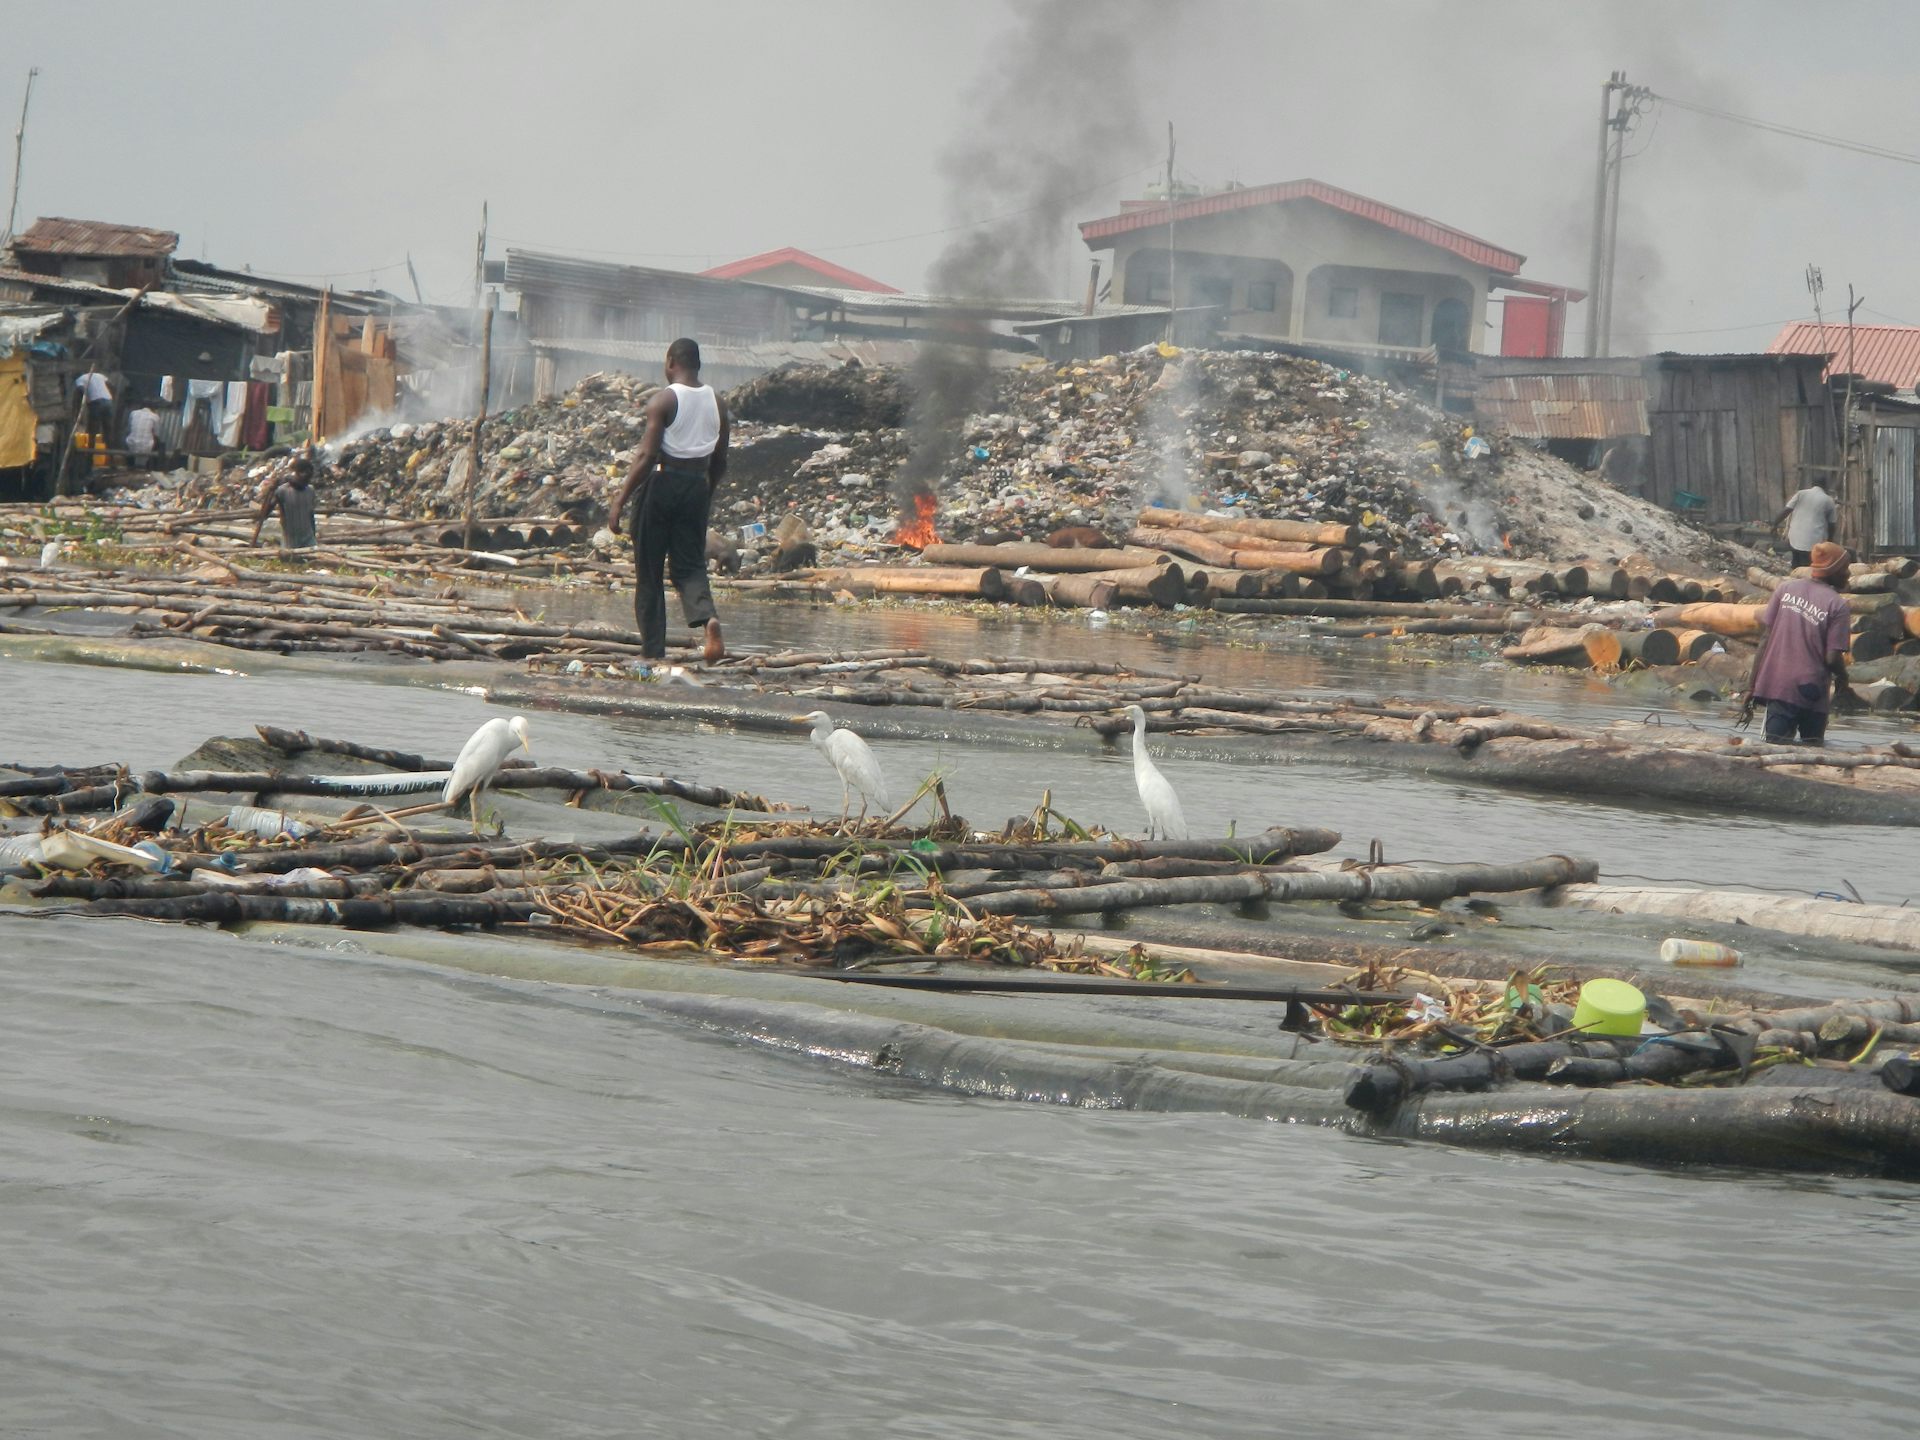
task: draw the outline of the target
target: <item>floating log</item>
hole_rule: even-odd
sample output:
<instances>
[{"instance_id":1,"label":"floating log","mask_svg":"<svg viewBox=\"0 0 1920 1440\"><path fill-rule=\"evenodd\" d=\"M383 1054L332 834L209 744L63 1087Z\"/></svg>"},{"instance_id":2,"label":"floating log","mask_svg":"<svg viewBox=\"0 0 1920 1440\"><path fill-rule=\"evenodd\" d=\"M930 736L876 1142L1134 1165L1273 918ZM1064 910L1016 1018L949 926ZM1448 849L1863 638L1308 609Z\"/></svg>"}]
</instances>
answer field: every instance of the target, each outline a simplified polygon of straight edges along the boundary
<instances>
[{"instance_id":1,"label":"floating log","mask_svg":"<svg viewBox=\"0 0 1920 1440\"><path fill-rule=\"evenodd\" d=\"M1854 903L1741 891L1595 884L1566 886L1552 896L1552 904L1613 914L1651 915L1732 925L1749 925L1778 932L1901 950L1920 952L1920 910L1902 906Z\"/></svg>"},{"instance_id":2,"label":"floating log","mask_svg":"<svg viewBox=\"0 0 1920 1440\"><path fill-rule=\"evenodd\" d=\"M1043 573L1091 572L1134 569L1166 563L1168 556L1164 550L1135 548L1056 548L1034 543L1018 542L998 545L936 544L924 548L921 558L927 566L1024 568Z\"/></svg>"},{"instance_id":3,"label":"floating log","mask_svg":"<svg viewBox=\"0 0 1920 1440\"><path fill-rule=\"evenodd\" d=\"M364 797L430 793L443 787L450 770L330 776L280 774L271 772L151 771L141 777L141 789L150 794L196 793ZM600 790L662 794L712 808L766 811L769 805L762 797L660 776L555 767L531 766L502 770L496 787L519 790L552 789L581 792Z\"/></svg>"},{"instance_id":4,"label":"floating log","mask_svg":"<svg viewBox=\"0 0 1920 1440\"><path fill-rule=\"evenodd\" d=\"M1351 547L1360 541L1357 527L1331 522L1301 521L1278 519L1212 517L1193 512L1148 506L1138 516L1138 524L1144 526L1205 532L1236 533L1272 540L1303 542L1317 546Z\"/></svg>"},{"instance_id":5,"label":"floating log","mask_svg":"<svg viewBox=\"0 0 1920 1440\"><path fill-rule=\"evenodd\" d=\"M1619 1059L1623 1046L1637 1047L1641 1040L1636 1036L1629 1041L1586 1040L1582 1039L1528 1042L1433 1058L1396 1054L1390 1059L1355 1067L1344 1090L1344 1103L1357 1110L1375 1114L1391 1111L1410 1096L1435 1091L1485 1091L1505 1082L1543 1078L1556 1063L1573 1058Z\"/></svg>"},{"instance_id":6,"label":"floating log","mask_svg":"<svg viewBox=\"0 0 1920 1440\"><path fill-rule=\"evenodd\" d=\"M1514 633L1519 627L1513 621L1501 618L1485 619L1466 617L1428 618L1388 616L1372 621L1335 621L1313 626L1313 633L1324 636L1362 638L1374 636L1435 635L1451 636L1474 635L1503 635Z\"/></svg>"},{"instance_id":7,"label":"floating log","mask_svg":"<svg viewBox=\"0 0 1920 1440\"><path fill-rule=\"evenodd\" d=\"M1495 607L1401 601L1366 601L1325 598L1260 597L1251 599L1222 599L1214 602L1214 608L1223 612L1333 618L1370 617L1443 619L1441 618L1523 620L1527 612Z\"/></svg>"},{"instance_id":8,"label":"floating log","mask_svg":"<svg viewBox=\"0 0 1920 1440\"><path fill-rule=\"evenodd\" d=\"M1622 654L1620 634L1603 625L1591 624L1572 630L1537 627L1525 631L1519 644L1501 653L1510 662L1562 665L1608 670L1618 667Z\"/></svg>"},{"instance_id":9,"label":"floating log","mask_svg":"<svg viewBox=\"0 0 1920 1440\"><path fill-rule=\"evenodd\" d=\"M1069 890L1031 889L1005 891L971 901L968 908L982 914L1021 915L1104 912L1173 904L1235 902L1260 899L1283 903L1313 900L1415 900L1430 904L1472 893L1508 893L1592 880L1597 876L1597 864L1561 855L1514 865L1383 866L1318 872L1264 871L1248 874L1129 880L1090 884Z\"/></svg>"},{"instance_id":10,"label":"floating log","mask_svg":"<svg viewBox=\"0 0 1920 1440\"><path fill-rule=\"evenodd\" d=\"M812 573L817 582L836 588L866 587L878 593L952 596L990 600L1006 599L1007 589L1005 573L992 565L969 567L930 564L925 566L862 566ZM1077 551L1051 551L1044 547L1033 547L1047 554L1091 554L1111 552ZM960 547L991 551L994 547Z\"/></svg>"}]
</instances>

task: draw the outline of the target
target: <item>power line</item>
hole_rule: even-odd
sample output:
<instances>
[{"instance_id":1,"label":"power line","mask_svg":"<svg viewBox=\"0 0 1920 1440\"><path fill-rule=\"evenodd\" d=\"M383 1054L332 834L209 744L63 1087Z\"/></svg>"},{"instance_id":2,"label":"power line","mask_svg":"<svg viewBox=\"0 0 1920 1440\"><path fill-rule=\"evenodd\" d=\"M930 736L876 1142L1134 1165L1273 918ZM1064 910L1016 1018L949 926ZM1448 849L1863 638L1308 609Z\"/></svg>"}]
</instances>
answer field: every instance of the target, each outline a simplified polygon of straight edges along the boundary
<instances>
[{"instance_id":1,"label":"power line","mask_svg":"<svg viewBox=\"0 0 1920 1440\"><path fill-rule=\"evenodd\" d=\"M1901 151L1873 142L1852 140L1761 119L1654 93L1651 98L1686 111L1768 132L1870 156L1912 165L1920 165L1920 154Z\"/></svg>"}]
</instances>

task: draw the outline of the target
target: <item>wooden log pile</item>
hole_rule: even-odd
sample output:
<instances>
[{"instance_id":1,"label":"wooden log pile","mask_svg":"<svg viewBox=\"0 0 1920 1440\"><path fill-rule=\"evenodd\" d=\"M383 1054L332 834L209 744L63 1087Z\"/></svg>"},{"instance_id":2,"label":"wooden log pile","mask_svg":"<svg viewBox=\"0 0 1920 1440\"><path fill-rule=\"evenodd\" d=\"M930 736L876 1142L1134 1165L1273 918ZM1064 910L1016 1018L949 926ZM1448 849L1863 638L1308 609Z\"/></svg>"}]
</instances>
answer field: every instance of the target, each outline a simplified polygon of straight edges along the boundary
<instances>
[{"instance_id":1,"label":"wooden log pile","mask_svg":"<svg viewBox=\"0 0 1920 1440\"><path fill-rule=\"evenodd\" d=\"M632 665L641 656L643 636L630 628L599 622L560 623L529 618L508 599L455 588L384 579L373 583L340 576L280 573L211 565L191 577L121 571L0 571L0 624L17 623L24 611L81 607L131 616L134 637L189 637L239 649L280 653L373 651L428 660L523 660L552 667L578 661L585 665Z\"/></svg>"}]
</instances>

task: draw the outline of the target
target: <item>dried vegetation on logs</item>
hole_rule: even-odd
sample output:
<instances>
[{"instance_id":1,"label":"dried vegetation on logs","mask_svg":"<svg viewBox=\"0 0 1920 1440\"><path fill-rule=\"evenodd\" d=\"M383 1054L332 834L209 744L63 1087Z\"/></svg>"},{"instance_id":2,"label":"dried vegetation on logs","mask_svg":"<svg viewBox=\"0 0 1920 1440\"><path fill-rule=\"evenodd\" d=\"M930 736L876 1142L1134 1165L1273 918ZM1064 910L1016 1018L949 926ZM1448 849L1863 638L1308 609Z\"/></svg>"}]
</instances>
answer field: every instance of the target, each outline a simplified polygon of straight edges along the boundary
<instances>
[{"instance_id":1,"label":"dried vegetation on logs","mask_svg":"<svg viewBox=\"0 0 1920 1440\"><path fill-rule=\"evenodd\" d=\"M1381 1132L1432 1135L1477 1114L1477 1143L1539 1143L1513 1127L1523 1115L1578 1104L1539 1096L1627 1087L1610 1123L1574 1116L1554 1143L1662 1157L1681 1126L1715 1157L1760 1164L1826 1163L1910 1174L1920 1163L1920 1122L1914 1114L1920 1002L1900 998L1767 1007L1681 995L1653 999L1653 1042L1573 1031L1574 980L1552 968L1524 967L1496 980L1439 974L1387 956L1354 970L1289 963L1290 988L1219 983L1219 965L1258 957L1099 941L1030 923L1035 917L1249 900L1434 905L1459 895L1548 891L1593 881L1594 865L1556 855L1511 865L1363 864L1322 858L1340 837L1322 830L1273 830L1242 838L1143 844L1063 819L1047 803L989 833L950 813L937 779L922 788L934 820L906 827L901 815L840 825L736 810L697 824L662 802L658 826L615 840L514 839L408 826L378 811L266 825L241 811L179 829L173 795L222 795L235 783L293 794L310 775L214 775L180 768L133 783L120 767L15 772L0 782L7 803L127 786L129 804L89 828L22 830L3 840L12 916L119 916L161 921L496 928L650 957L857 977L878 969L919 973L922 986L1021 990L998 977L1012 969L1061 971L1146 996L1285 1001L1284 1026L1306 1045L1289 1060L1260 1061L1264 1112ZM1788 1085L1798 1126L1824 1135L1824 1148L1777 1148L1778 1103L1760 1099L1691 1113L1631 1100L1638 1087L1707 1093ZM262 730L275 752L427 772L435 763L406 752L284 731ZM671 793L723 797L728 788L687 781ZM381 795L391 774L360 777Z\"/></svg>"}]
</instances>

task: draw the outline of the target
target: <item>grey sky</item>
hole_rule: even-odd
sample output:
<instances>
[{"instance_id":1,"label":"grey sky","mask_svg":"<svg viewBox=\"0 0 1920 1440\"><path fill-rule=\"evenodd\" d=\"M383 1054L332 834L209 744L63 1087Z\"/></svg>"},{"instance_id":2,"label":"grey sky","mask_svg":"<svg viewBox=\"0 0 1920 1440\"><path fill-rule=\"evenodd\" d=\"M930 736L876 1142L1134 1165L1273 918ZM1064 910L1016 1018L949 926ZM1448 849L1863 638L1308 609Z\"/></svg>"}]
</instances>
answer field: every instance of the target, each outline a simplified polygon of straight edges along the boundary
<instances>
[{"instance_id":1,"label":"grey sky","mask_svg":"<svg viewBox=\"0 0 1920 1440\"><path fill-rule=\"evenodd\" d=\"M186 4L163 11L109 0L78 9L13 2L1 17L0 115L10 136L28 64L40 65L20 209L177 228L184 254L276 273L408 291L403 259L410 251L431 300L465 295L480 201L491 201L495 255L514 243L690 268L794 244L906 288L919 287L957 219L938 160L988 121L972 102L983 70L1023 69L1015 5L888 0L730 0L723 4L450 3ZM1528 255L1528 276L1584 286L1598 86L1612 68L1667 94L1841 136L1920 151L1910 60L1920 49L1920 7L1901 0L1653 0L1258 3L1254 0L1169 0L1130 85L1106 84L1062 53L1054 70L1082 104L1134 110L1142 148L1089 165L1076 217L1102 214L1152 177L1168 118L1177 125L1182 178L1253 183L1312 176L1445 221ZM1868 296L1862 320L1920 321L1920 284L1907 242L1920 220L1920 168L1856 156L1663 108L1640 128L1626 178L1618 330L1657 349L1759 348L1782 320L1810 313L1801 273L1810 260L1825 270L1828 314L1842 310L1849 280ZM1138 23L1138 7L1066 0L1091 36ZM1072 294L1084 280L1085 250L1062 228L1058 290ZM1048 135L1015 133L1000 143L1047 152Z\"/></svg>"}]
</instances>

